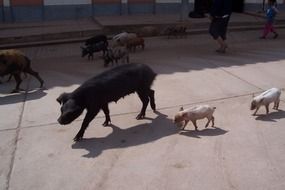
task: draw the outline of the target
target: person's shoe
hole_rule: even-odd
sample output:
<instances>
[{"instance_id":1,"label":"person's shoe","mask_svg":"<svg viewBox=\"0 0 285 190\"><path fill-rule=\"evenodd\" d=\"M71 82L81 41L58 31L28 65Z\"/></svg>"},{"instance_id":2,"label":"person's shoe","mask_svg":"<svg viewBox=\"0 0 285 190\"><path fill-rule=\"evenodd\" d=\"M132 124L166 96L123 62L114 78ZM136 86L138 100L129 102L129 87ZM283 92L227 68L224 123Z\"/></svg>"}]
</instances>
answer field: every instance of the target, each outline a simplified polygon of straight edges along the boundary
<instances>
[{"instance_id":1,"label":"person's shoe","mask_svg":"<svg viewBox=\"0 0 285 190\"><path fill-rule=\"evenodd\" d=\"M224 46L219 49L216 50L216 52L221 53L226 53L226 48L227 50L228 46L226 43Z\"/></svg>"},{"instance_id":2,"label":"person's shoe","mask_svg":"<svg viewBox=\"0 0 285 190\"><path fill-rule=\"evenodd\" d=\"M226 53L225 49L226 50L225 48L219 48L221 49L217 49L216 52L219 53Z\"/></svg>"},{"instance_id":3,"label":"person's shoe","mask_svg":"<svg viewBox=\"0 0 285 190\"><path fill-rule=\"evenodd\" d=\"M279 36L276 32L275 35L274 34L273 39L275 39Z\"/></svg>"}]
</instances>

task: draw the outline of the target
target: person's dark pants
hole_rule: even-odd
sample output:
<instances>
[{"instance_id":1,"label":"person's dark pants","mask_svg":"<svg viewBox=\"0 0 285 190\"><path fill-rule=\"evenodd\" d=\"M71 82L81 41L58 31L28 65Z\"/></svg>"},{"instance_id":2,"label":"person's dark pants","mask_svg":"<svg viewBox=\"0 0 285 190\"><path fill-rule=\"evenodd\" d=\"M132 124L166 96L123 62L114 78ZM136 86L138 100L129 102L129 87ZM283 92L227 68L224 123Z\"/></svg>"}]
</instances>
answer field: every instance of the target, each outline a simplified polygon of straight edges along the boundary
<instances>
[{"instance_id":1,"label":"person's dark pants","mask_svg":"<svg viewBox=\"0 0 285 190\"><path fill-rule=\"evenodd\" d=\"M225 17L227 18L214 18L211 23L210 25L209 32L214 39L217 40L218 37L220 37L224 40L226 40L227 27L230 19L230 17Z\"/></svg>"}]
</instances>

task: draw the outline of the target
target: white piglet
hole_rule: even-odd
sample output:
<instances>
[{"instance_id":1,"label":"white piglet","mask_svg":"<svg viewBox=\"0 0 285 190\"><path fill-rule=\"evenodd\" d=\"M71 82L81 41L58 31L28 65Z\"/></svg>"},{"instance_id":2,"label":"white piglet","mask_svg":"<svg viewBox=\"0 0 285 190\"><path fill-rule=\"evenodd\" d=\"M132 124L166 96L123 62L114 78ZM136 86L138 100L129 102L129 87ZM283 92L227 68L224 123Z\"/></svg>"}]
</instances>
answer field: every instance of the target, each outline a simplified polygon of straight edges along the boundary
<instances>
[{"instance_id":1,"label":"white piglet","mask_svg":"<svg viewBox=\"0 0 285 190\"><path fill-rule=\"evenodd\" d=\"M196 121L202 119L207 118L208 120L207 124L206 124L205 128L207 128L210 122L212 121L212 127L214 127L214 118L213 114L216 108L208 105L197 105L199 106L195 106L188 109L183 110L183 108L181 108L179 112L175 115L174 122L177 126L183 130L185 128L189 121L191 121L195 127L195 130L198 130L197 123Z\"/></svg>"},{"instance_id":2,"label":"white piglet","mask_svg":"<svg viewBox=\"0 0 285 190\"><path fill-rule=\"evenodd\" d=\"M278 110L280 100L281 90L277 88L272 88L268 90L253 98L252 102L251 103L251 108L249 109L253 110L256 109L253 115L256 115L257 112L261 106L265 106L266 108L266 114L270 113L269 112L269 105L274 102L274 107L272 108Z\"/></svg>"}]
</instances>

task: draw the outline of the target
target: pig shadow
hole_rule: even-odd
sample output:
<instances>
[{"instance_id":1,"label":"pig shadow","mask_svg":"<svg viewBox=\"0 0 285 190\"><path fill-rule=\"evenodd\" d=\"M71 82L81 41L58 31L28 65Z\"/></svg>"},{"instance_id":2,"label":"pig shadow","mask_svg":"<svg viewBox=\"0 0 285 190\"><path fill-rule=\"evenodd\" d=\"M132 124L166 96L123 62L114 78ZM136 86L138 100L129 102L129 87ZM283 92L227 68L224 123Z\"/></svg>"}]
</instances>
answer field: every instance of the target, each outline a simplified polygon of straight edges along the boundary
<instances>
[{"instance_id":1,"label":"pig shadow","mask_svg":"<svg viewBox=\"0 0 285 190\"><path fill-rule=\"evenodd\" d=\"M72 149L87 149L88 153L82 157L93 158L98 156L105 150L112 149L116 149L130 147L152 142L153 141L172 135L177 134L179 130L173 125L172 120L167 118L167 116L159 112L156 111L157 117L153 119L148 118L153 122L145 124L142 124L125 129L121 129L115 125L111 125L112 129L113 129L112 133L105 137L99 138L90 138L86 139L86 138L79 142L77 142L72 145Z\"/></svg>"},{"instance_id":2,"label":"pig shadow","mask_svg":"<svg viewBox=\"0 0 285 190\"><path fill-rule=\"evenodd\" d=\"M211 127L201 130L196 131L194 130L184 130L179 133L181 135L182 135L195 138L201 138L201 136L217 136L226 134L228 131L222 129L217 127Z\"/></svg>"},{"instance_id":3,"label":"pig shadow","mask_svg":"<svg viewBox=\"0 0 285 190\"><path fill-rule=\"evenodd\" d=\"M37 89L39 90L33 90L31 91L18 93L6 95L7 96L0 97L0 105L6 105L13 104L17 103L22 102L33 100L39 99L47 95L48 94L41 89Z\"/></svg>"},{"instance_id":4,"label":"pig shadow","mask_svg":"<svg viewBox=\"0 0 285 190\"><path fill-rule=\"evenodd\" d=\"M258 120L270 122L278 122L276 121L284 118L285 118L285 111L283 110L277 110L279 111L271 112L267 115L266 114L260 115L256 115L258 116L254 119Z\"/></svg>"}]
</instances>

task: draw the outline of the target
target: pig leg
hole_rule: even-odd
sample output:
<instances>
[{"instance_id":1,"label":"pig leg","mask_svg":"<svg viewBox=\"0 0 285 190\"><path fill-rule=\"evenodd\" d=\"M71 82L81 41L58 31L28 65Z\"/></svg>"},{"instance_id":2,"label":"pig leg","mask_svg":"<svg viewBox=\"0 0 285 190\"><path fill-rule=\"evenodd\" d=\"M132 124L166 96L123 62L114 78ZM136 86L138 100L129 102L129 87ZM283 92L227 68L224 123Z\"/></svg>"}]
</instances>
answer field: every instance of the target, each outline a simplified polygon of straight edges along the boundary
<instances>
[{"instance_id":1,"label":"pig leg","mask_svg":"<svg viewBox=\"0 0 285 190\"><path fill-rule=\"evenodd\" d=\"M11 79L13 75L11 74L6 82L9 82Z\"/></svg>"},{"instance_id":2,"label":"pig leg","mask_svg":"<svg viewBox=\"0 0 285 190\"><path fill-rule=\"evenodd\" d=\"M86 114L81 127L79 131L76 136L75 136L73 140L75 141L79 141L82 140L84 133L89 124L94 118L98 113L99 112L99 108L98 110L88 110Z\"/></svg>"},{"instance_id":3,"label":"pig leg","mask_svg":"<svg viewBox=\"0 0 285 190\"><path fill-rule=\"evenodd\" d=\"M25 71L25 72L30 74L35 77L35 78L39 80L40 84L40 88L43 87L43 83L44 83L43 79L40 77L38 73L34 71L30 68L27 68Z\"/></svg>"},{"instance_id":4,"label":"pig leg","mask_svg":"<svg viewBox=\"0 0 285 190\"><path fill-rule=\"evenodd\" d=\"M148 93L144 92L146 91L144 90L136 92L138 93L139 97L143 104L141 111L137 116L136 118L137 120L142 119L145 117L145 113L147 106L149 102L149 100Z\"/></svg>"},{"instance_id":5,"label":"pig leg","mask_svg":"<svg viewBox=\"0 0 285 190\"><path fill-rule=\"evenodd\" d=\"M16 87L12 92L12 93L16 93L19 92L20 88L19 87L22 81L21 76L20 78L20 73L13 74L14 77L16 82Z\"/></svg>"},{"instance_id":6,"label":"pig leg","mask_svg":"<svg viewBox=\"0 0 285 190\"><path fill-rule=\"evenodd\" d=\"M156 111L155 96L154 98L155 91L151 89L150 90L149 94L150 104L153 111Z\"/></svg>"},{"instance_id":7,"label":"pig leg","mask_svg":"<svg viewBox=\"0 0 285 190\"><path fill-rule=\"evenodd\" d=\"M109 124L110 122L111 124L111 119L110 118L108 104L105 104L102 108L103 111L105 115L105 119L106 117L104 124L103 122L103 126L108 126Z\"/></svg>"},{"instance_id":8,"label":"pig leg","mask_svg":"<svg viewBox=\"0 0 285 190\"><path fill-rule=\"evenodd\" d=\"M195 131L199 131L198 130L197 124L195 119L194 121L192 121L193 124L195 128Z\"/></svg>"}]
</instances>

